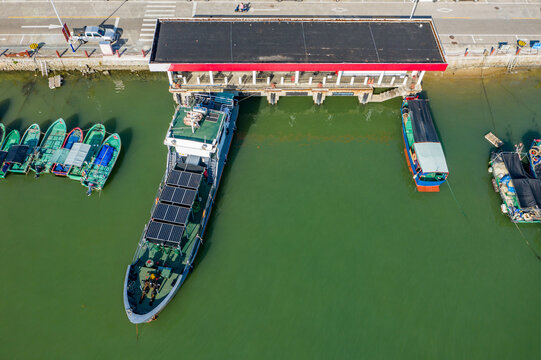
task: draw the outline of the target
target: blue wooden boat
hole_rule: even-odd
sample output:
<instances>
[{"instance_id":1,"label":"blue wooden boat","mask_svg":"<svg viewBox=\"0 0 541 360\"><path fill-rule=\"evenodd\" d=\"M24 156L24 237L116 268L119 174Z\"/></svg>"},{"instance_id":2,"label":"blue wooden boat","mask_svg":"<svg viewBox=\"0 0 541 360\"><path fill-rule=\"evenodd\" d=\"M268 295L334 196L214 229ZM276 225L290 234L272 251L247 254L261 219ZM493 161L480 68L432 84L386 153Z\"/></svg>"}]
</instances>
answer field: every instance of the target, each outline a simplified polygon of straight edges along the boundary
<instances>
[{"instance_id":1,"label":"blue wooden boat","mask_svg":"<svg viewBox=\"0 0 541 360\"><path fill-rule=\"evenodd\" d=\"M444 153L440 142L428 107L427 100L419 99L418 96L413 96L404 98L401 108L403 137L405 145L404 151L409 168L413 175L418 191L423 192L438 192L441 184L445 182L449 173Z\"/></svg>"}]
</instances>

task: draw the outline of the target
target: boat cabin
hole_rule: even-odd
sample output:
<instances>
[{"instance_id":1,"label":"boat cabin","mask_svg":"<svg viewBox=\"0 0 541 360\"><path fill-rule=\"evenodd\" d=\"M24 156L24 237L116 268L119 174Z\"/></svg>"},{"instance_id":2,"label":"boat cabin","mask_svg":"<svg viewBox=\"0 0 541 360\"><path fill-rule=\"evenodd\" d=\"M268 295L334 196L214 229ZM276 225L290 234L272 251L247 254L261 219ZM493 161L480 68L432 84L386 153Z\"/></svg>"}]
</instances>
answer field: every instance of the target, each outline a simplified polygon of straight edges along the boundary
<instances>
[{"instance_id":1,"label":"boat cabin","mask_svg":"<svg viewBox=\"0 0 541 360\"><path fill-rule=\"evenodd\" d=\"M209 158L216 153L220 145L225 138L224 133L227 132L227 124L229 120L230 110L233 104L233 97L223 96L206 96L202 94L197 94L189 100L188 105L179 105L172 119L164 144L168 146L173 146L179 155L195 155L204 158Z\"/></svg>"}]
</instances>

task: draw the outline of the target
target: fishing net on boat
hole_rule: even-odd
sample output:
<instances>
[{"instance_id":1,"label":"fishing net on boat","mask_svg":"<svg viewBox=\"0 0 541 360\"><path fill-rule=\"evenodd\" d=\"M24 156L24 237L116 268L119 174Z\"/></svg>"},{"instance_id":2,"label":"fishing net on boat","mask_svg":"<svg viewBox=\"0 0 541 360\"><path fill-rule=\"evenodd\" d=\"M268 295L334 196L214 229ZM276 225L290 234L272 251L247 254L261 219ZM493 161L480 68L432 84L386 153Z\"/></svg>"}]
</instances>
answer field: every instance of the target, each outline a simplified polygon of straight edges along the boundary
<instances>
[{"instance_id":1,"label":"fishing net on boat","mask_svg":"<svg viewBox=\"0 0 541 360\"><path fill-rule=\"evenodd\" d=\"M72 147L65 161L66 166L67 165L79 167L82 166L86 158L91 147L89 144L79 143L75 143Z\"/></svg>"},{"instance_id":2,"label":"fishing net on boat","mask_svg":"<svg viewBox=\"0 0 541 360\"><path fill-rule=\"evenodd\" d=\"M61 148L56 150L51 157L51 158L49 161L50 164L54 163L63 164L67 157L70 150L65 148Z\"/></svg>"}]
</instances>

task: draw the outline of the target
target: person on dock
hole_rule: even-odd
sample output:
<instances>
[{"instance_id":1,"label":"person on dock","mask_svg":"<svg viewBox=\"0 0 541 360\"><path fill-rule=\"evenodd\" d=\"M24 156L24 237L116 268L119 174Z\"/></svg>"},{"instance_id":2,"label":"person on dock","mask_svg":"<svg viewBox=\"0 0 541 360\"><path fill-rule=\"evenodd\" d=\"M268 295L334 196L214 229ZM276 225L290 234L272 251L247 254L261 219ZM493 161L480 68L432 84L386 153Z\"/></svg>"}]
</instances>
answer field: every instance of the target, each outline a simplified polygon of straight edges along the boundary
<instances>
[{"instance_id":1,"label":"person on dock","mask_svg":"<svg viewBox=\"0 0 541 360\"><path fill-rule=\"evenodd\" d=\"M249 11L250 5L250 3L246 3L240 2L235 9L235 12L245 12Z\"/></svg>"}]
</instances>

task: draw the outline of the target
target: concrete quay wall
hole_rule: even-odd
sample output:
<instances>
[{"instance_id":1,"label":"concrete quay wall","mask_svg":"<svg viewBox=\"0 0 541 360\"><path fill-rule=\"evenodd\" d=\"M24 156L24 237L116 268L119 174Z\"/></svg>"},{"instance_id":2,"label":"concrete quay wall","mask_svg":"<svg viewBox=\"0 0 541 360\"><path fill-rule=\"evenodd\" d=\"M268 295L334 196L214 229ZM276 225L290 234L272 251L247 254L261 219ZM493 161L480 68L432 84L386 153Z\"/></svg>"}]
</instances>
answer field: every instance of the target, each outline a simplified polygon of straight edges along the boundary
<instances>
[{"instance_id":1,"label":"concrete quay wall","mask_svg":"<svg viewBox=\"0 0 541 360\"><path fill-rule=\"evenodd\" d=\"M0 71L42 71L45 67L49 71L80 71L84 73L91 71L120 70L148 71L148 58L144 58L140 56L106 57L93 57L89 58L83 57L65 57L61 58L49 56L39 56L37 57L0 57Z\"/></svg>"},{"instance_id":2,"label":"concrete quay wall","mask_svg":"<svg viewBox=\"0 0 541 360\"><path fill-rule=\"evenodd\" d=\"M0 71L42 71L45 65L49 71L77 71L86 72L90 71L121 70L148 71L148 57L143 58L142 56L126 55L120 57L112 56L97 56L88 58L76 56L58 58L57 56L43 56L39 55L32 57L0 57ZM450 55L445 56L449 65L448 69L487 68L507 68L511 63L513 68L528 68L541 67L541 54L506 54L490 55L486 54Z\"/></svg>"}]
</instances>

